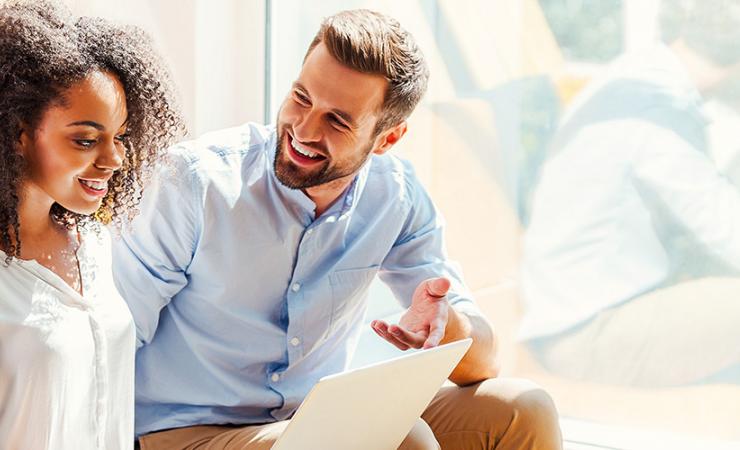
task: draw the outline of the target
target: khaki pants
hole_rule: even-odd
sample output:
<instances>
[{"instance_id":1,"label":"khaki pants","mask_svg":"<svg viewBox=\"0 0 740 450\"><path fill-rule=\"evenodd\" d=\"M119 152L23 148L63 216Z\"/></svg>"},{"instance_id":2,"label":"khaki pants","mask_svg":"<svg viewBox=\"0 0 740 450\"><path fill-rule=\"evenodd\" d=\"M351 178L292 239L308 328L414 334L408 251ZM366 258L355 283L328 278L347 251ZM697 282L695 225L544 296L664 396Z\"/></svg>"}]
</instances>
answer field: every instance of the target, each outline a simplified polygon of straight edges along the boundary
<instances>
[{"instance_id":1,"label":"khaki pants","mask_svg":"<svg viewBox=\"0 0 740 450\"><path fill-rule=\"evenodd\" d=\"M604 311L585 324L563 334L534 342L529 346L541 364L549 371L575 380L644 387L665 387L707 382L719 382L740 384L740 376L737 369L740 364L740 278L706 278L680 284L650 293Z\"/></svg>"},{"instance_id":2,"label":"khaki pants","mask_svg":"<svg viewBox=\"0 0 740 450\"><path fill-rule=\"evenodd\" d=\"M550 397L538 386L525 380L497 378L466 387L444 386L431 402L399 448L406 450L425 449L452 449L456 450L477 449L531 449L556 450L561 448L561 438L557 413ZM264 425L238 427L230 426L196 426L157 432L141 437L139 442L142 450L268 450L288 425L288 420Z\"/></svg>"}]
</instances>

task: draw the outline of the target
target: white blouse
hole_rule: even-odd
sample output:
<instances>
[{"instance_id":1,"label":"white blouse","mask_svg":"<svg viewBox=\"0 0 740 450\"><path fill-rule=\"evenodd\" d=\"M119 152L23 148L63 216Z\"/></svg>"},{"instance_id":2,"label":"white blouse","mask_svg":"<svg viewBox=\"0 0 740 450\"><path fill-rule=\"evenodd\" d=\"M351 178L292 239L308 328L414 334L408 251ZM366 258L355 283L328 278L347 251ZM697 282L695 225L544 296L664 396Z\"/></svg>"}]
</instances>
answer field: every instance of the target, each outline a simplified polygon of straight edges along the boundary
<instances>
[{"instance_id":1,"label":"white blouse","mask_svg":"<svg viewBox=\"0 0 740 450\"><path fill-rule=\"evenodd\" d=\"M133 448L134 375L135 331L130 312L114 286L111 264L110 237L104 228L99 235L92 232L84 233L78 253L83 295L79 294L54 273L36 262L15 259L7 266L4 261L6 255L0 251L0 449L109 450Z\"/></svg>"}]
</instances>

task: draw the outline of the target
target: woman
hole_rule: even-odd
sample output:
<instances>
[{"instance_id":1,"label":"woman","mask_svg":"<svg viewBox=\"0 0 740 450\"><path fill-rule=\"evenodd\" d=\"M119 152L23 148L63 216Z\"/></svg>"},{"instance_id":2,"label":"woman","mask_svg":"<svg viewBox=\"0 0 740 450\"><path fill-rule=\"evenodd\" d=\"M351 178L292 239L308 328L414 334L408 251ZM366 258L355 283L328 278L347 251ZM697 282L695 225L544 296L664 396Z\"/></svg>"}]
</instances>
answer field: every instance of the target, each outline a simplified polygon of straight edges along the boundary
<instances>
[{"instance_id":1,"label":"woman","mask_svg":"<svg viewBox=\"0 0 740 450\"><path fill-rule=\"evenodd\" d=\"M174 104L169 78L145 35L138 29L113 25L101 19L72 17L61 5L37 0L0 5L0 447L17 449L115 449L133 447L133 388L135 337L131 315L113 285L108 234L103 224L124 225L133 215L146 180L162 157L162 151L183 132L182 120Z\"/></svg>"}]
</instances>

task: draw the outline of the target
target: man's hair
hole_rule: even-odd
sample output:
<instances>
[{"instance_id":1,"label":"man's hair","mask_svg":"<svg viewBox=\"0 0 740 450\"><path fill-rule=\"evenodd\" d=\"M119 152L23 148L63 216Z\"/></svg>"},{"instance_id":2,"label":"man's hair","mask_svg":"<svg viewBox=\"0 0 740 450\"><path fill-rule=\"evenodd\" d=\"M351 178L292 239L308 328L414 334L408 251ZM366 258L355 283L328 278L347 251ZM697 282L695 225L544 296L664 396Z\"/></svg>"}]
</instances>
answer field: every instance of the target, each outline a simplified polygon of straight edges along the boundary
<instances>
[{"instance_id":1,"label":"man's hair","mask_svg":"<svg viewBox=\"0 0 740 450\"><path fill-rule=\"evenodd\" d=\"M424 57L410 33L403 29L395 19L377 12L359 9L341 12L324 19L318 32L307 50L304 61L317 45L323 42L330 54L342 64L359 72L383 76L388 82L380 117L374 131L374 135L400 123L410 115L426 91L429 73Z\"/></svg>"}]
</instances>

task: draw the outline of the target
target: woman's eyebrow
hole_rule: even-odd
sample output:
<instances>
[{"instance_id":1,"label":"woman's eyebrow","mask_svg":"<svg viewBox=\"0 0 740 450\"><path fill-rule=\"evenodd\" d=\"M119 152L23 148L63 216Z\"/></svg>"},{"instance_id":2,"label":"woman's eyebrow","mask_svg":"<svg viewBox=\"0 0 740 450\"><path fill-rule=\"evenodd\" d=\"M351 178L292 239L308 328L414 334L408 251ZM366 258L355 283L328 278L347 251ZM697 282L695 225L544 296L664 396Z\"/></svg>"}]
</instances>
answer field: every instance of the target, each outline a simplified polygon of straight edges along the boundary
<instances>
[{"instance_id":1,"label":"woman's eyebrow","mask_svg":"<svg viewBox=\"0 0 740 450\"><path fill-rule=\"evenodd\" d=\"M80 126L87 126L92 127L100 131L104 131L105 129L106 128L102 125L96 122L92 121L76 121L78 122L73 122L67 125L67 127Z\"/></svg>"}]
</instances>

